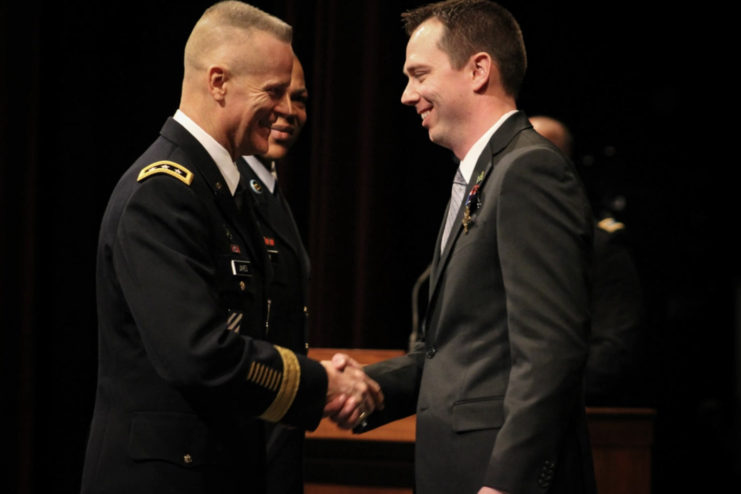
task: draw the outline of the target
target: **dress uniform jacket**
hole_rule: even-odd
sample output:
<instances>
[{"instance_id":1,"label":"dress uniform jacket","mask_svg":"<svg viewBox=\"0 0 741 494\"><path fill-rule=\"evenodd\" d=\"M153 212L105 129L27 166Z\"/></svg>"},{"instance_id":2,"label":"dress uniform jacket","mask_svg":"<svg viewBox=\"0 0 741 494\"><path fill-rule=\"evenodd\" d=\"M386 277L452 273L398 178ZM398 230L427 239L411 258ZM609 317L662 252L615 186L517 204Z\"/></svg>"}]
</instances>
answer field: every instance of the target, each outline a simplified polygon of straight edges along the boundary
<instances>
[{"instance_id":1,"label":"dress uniform jacket","mask_svg":"<svg viewBox=\"0 0 741 494\"><path fill-rule=\"evenodd\" d=\"M593 276L592 323L589 341L590 348L585 381L587 406L645 406L648 398L645 386L646 376L641 371L645 341L641 288L638 273L629 250L628 237L624 225L611 218L605 218L595 225L595 234L592 272Z\"/></svg>"},{"instance_id":2,"label":"dress uniform jacket","mask_svg":"<svg viewBox=\"0 0 741 494\"><path fill-rule=\"evenodd\" d=\"M305 355L307 349L307 324L308 314L306 308L310 266L308 257L289 206L276 184L273 193L245 160L237 160L238 168L255 202L255 214L266 242L273 273L272 281L268 293L271 302L270 321L270 330L266 338L269 342ZM301 494L303 490L303 455L304 431L299 429L289 429L277 424L266 423L267 443L267 493L272 494Z\"/></svg>"},{"instance_id":3,"label":"dress uniform jacket","mask_svg":"<svg viewBox=\"0 0 741 494\"><path fill-rule=\"evenodd\" d=\"M97 293L99 324L99 370L97 394L83 476L82 493L176 492L181 493L260 493L265 491L265 443L263 419L311 430L319 424L326 398L327 380L323 366L289 350L266 342L268 313L266 293L272 274L264 243L252 211L251 197L247 193L240 212L215 162L197 140L175 120L168 119L159 138L123 176L113 193L102 222L97 258Z\"/></svg>"},{"instance_id":4,"label":"dress uniform jacket","mask_svg":"<svg viewBox=\"0 0 741 494\"><path fill-rule=\"evenodd\" d=\"M441 254L440 246L447 210L436 246L430 283L430 301L425 322L425 336L408 355L366 367L366 372L382 386L386 408L369 416L368 428L417 412L416 487L417 494L475 494L484 485L517 494L594 492L594 480L583 399L583 371L586 363L589 322L589 263L593 231L591 211L572 164L549 142L534 131L523 112L511 115L491 137L477 162L448 241ZM467 233L462 223L470 197L470 220Z\"/></svg>"}]
</instances>

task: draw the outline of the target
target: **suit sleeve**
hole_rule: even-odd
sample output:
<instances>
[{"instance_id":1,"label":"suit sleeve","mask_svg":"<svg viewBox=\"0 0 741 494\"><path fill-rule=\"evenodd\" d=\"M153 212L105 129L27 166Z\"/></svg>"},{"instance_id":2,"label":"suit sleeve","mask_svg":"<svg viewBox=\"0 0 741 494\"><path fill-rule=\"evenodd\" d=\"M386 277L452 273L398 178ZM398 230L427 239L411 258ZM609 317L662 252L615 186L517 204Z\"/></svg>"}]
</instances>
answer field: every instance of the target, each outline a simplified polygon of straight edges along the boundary
<instances>
[{"instance_id":1,"label":"suit sleeve","mask_svg":"<svg viewBox=\"0 0 741 494\"><path fill-rule=\"evenodd\" d=\"M384 409L375 411L369 416L366 426L357 427L353 432L360 433L365 432L416 413L417 398L418 398L425 358L425 342L423 338L415 343L413 350L406 355L366 366L364 371L379 384L384 395Z\"/></svg>"},{"instance_id":2,"label":"suit sleeve","mask_svg":"<svg viewBox=\"0 0 741 494\"><path fill-rule=\"evenodd\" d=\"M212 401L221 401L232 410L309 429L315 428L321 418L327 389L326 374L321 365L280 347L227 330L227 312L220 302L217 275L211 240L212 230L206 209L192 189L169 177L151 177L138 185L125 206L118 227L112 255L117 276L149 361L161 378L184 394ZM261 298L252 305L257 310Z\"/></svg>"},{"instance_id":3,"label":"suit sleeve","mask_svg":"<svg viewBox=\"0 0 741 494\"><path fill-rule=\"evenodd\" d=\"M543 474L543 469L557 465L566 434L579 412L583 413L582 381L587 355L587 337L589 321L589 263L593 230L589 208L573 167L559 154L547 148L527 146L511 154L509 163L502 162L497 166L507 166L499 193L497 220L497 239L506 299L511 368L504 404L505 420L495 443L484 484L510 492L528 492L528 487Z\"/></svg>"}]
</instances>

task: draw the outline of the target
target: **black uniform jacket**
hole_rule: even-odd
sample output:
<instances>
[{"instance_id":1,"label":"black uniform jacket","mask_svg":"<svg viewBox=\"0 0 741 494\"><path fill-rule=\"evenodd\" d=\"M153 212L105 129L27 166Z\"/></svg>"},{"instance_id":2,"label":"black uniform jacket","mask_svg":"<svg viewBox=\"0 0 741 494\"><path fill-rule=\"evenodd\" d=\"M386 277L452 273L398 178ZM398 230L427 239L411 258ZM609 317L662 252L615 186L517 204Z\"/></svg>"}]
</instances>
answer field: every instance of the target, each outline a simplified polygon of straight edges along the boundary
<instances>
[{"instance_id":1,"label":"black uniform jacket","mask_svg":"<svg viewBox=\"0 0 741 494\"><path fill-rule=\"evenodd\" d=\"M644 406L651 400L645 384L646 378L642 364L646 340L646 328L643 318L642 297L638 273L630 253L628 235L623 224L611 218L606 218L596 224L592 272L593 278L592 321L589 356L586 372L586 405L591 406Z\"/></svg>"},{"instance_id":2,"label":"black uniform jacket","mask_svg":"<svg viewBox=\"0 0 741 494\"><path fill-rule=\"evenodd\" d=\"M104 216L99 241L97 268L97 291L99 326L99 369L97 395L84 469L82 492L131 493L137 492L230 493L264 493L265 443L262 419L313 430L321 419L327 388L326 374L320 364L291 351L266 342L267 292L272 272L248 192L240 211L215 163L197 140L177 122L169 118L158 139L128 171L117 184Z\"/></svg>"},{"instance_id":3,"label":"black uniform jacket","mask_svg":"<svg viewBox=\"0 0 741 494\"><path fill-rule=\"evenodd\" d=\"M587 335L589 327L589 267L593 230L591 211L573 166L551 143L536 133L522 111L510 116L492 137L479 158L448 241L441 255L440 246L447 210L435 249L430 285L430 302L425 321L425 336L408 355L367 367L365 371L381 385L386 399L386 408L369 416L369 428L417 412L416 493L475 494L483 485L518 494L569 493L594 492L594 480L583 399L583 373L587 357ZM476 184L480 187L471 199L468 233L463 226L465 204Z\"/></svg>"},{"instance_id":4,"label":"black uniform jacket","mask_svg":"<svg viewBox=\"0 0 741 494\"><path fill-rule=\"evenodd\" d=\"M274 192L270 191L245 160L239 159L237 164L243 179L255 202L255 214L266 243L273 272L272 282L268 294L271 303L269 332L267 336L268 341L304 355L307 350L307 332L308 312L306 308L310 266L308 257L288 203L276 183ZM267 443L267 493L272 494L301 494L303 490L303 453L304 431L299 429L288 429L279 424L266 423Z\"/></svg>"}]
</instances>

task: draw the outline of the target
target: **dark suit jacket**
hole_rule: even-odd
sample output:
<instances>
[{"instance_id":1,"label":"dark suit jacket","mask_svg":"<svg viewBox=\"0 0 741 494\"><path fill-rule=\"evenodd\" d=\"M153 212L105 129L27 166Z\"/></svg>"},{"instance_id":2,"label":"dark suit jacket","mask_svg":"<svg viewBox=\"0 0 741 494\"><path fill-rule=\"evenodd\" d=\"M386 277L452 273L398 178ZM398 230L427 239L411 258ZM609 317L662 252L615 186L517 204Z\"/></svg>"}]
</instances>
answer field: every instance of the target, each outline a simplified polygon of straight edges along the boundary
<instances>
[{"instance_id":1,"label":"dark suit jacket","mask_svg":"<svg viewBox=\"0 0 741 494\"><path fill-rule=\"evenodd\" d=\"M461 224L466 206L461 207L445 250L440 254L442 227L434 253L425 336L410 354L365 368L370 376L380 383L386 398L386 408L369 416L369 428L417 412L416 493L472 494L485 485L516 494L594 492L594 482L583 400L583 372L587 356L587 334L589 327L589 263L592 240L591 212L573 166L551 143L536 133L522 111L502 123L480 156L464 197L464 201L482 173L480 200L467 234Z\"/></svg>"},{"instance_id":2,"label":"dark suit jacket","mask_svg":"<svg viewBox=\"0 0 741 494\"><path fill-rule=\"evenodd\" d=\"M113 193L102 223L98 247L97 290L99 325L99 370L97 394L85 464L82 493L137 493L152 492L225 493L264 492L265 442L261 416L302 428L315 429L322 415L327 385L326 374L320 364L266 342L266 296L271 270L263 240L256 223L248 195L240 213L216 164L195 138L174 120L168 119L159 138L123 176ZM168 168L143 177L139 174L150 165L164 161ZM192 172L192 183L182 179Z\"/></svg>"},{"instance_id":3,"label":"dark suit jacket","mask_svg":"<svg viewBox=\"0 0 741 494\"><path fill-rule=\"evenodd\" d=\"M307 350L307 327L308 313L306 309L310 265L309 260L289 206L282 193L273 194L244 160L237 160L239 170L255 201L255 214L267 244L274 275L268 294L271 302L269 341L304 355ZM304 431L299 429L288 429L280 425L266 424L267 442L267 493L272 494L303 494L303 453Z\"/></svg>"}]
</instances>

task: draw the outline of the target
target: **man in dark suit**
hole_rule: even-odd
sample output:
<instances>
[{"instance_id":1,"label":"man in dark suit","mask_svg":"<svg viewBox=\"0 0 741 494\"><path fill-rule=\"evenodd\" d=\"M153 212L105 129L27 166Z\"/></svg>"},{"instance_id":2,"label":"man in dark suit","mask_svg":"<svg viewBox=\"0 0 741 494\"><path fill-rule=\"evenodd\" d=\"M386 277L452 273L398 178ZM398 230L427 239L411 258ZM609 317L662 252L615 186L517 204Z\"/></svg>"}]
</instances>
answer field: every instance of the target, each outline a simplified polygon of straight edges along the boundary
<instances>
[{"instance_id":1,"label":"man in dark suit","mask_svg":"<svg viewBox=\"0 0 741 494\"><path fill-rule=\"evenodd\" d=\"M589 327L589 262L592 240L592 221L589 205L572 165L555 146L534 131L523 112L516 110L515 100L526 69L525 49L518 23L504 8L485 0L463 0L427 5L403 15L409 36L404 71L409 80L401 101L415 108L432 141L452 150L461 161L434 253L424 337L408 355L366 367L366 372L382 386L386 408L369 416L359 432L417 412L415 479L417 494L552 493L594 493L595 486L583 399L583 372L587 357L587 335ZM357 417L339 411L332 417L348 428Z\"/></svg>"},{"instance_id":2,"label":"man in dark suit","mask_svg":"<svg viewBox=\"0 0 741 494\"><path fill-rule=\"evenodd\" d=\"M112 195L102 223L98 247L97 292L99 320L99 381L82 482L83 493L187 492L192 493L265 493L265 435L262 421L277 422L304 429L316 428L328 400L341 395L350 396L343 406L362 406L363 411L371 411L375 403L361 372L341 373L330 364L311 361L302 354L268 341L271 306L266 296L273 272L253 210L252 196L239 190L242 180L234 162L242 155L267 152L269 133L278 113L285 112L293 62L291 27L255 8L234 0L210 7L196 25L185 48L185 69L180 109L163 127L160 137L122 177Z\"/></svg>"},{"instance_id":3,"label":"man in dark suit","mask_svg":"<svg viewBox=\"0 0 741 494\"><path fill-rule=\"evenodd\" d=\"M288 104L281 107L276 120L271 127L268 152L263 155L244 157L236 163L255 201L255 212L268 250L273 271L273 281L268 291L268 296L271 301L270 331L266 336L267 341L288 349L296 353L305 355L308 348L307 330L308 316L307 303L310 265L308 256L294 220L290 207L278 185L275 162L283 158L296 141L307 119L306 105L308 96L303 69L298 59L294 58L291 83L287 90ZM303 453L304 431L266 422L267 452L267 493L272 494L301 494L303 490Z\"/></svg>"}]
</instances>

